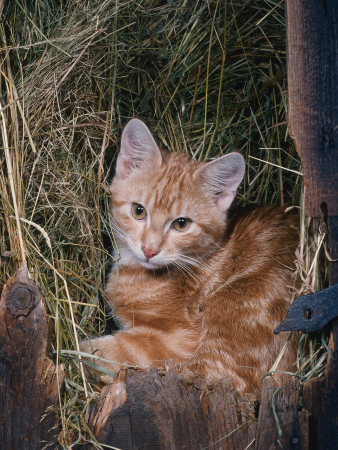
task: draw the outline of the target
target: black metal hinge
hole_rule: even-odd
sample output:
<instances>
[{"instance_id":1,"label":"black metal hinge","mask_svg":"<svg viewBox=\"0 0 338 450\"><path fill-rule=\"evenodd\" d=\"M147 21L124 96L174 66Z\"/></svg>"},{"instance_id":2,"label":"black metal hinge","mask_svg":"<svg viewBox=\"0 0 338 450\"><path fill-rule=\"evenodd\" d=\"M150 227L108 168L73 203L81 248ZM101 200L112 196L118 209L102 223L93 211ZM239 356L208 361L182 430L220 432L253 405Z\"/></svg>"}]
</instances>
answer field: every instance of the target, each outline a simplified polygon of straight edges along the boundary
<instances>
[{"instance_id":1,"label":"black metal hinge","mask_svg":"<svg viewBox=\"0 0 338 450\"><path fill-rule=\"evenodd\" d=\"M337 284L321 291L311 294L299 297L291 304L285 320L273 331L277 334L282 331L299 331L308 332L317 331L321 329L329 322L338 316L338 284Z\"/></svg>"}]
</instances>

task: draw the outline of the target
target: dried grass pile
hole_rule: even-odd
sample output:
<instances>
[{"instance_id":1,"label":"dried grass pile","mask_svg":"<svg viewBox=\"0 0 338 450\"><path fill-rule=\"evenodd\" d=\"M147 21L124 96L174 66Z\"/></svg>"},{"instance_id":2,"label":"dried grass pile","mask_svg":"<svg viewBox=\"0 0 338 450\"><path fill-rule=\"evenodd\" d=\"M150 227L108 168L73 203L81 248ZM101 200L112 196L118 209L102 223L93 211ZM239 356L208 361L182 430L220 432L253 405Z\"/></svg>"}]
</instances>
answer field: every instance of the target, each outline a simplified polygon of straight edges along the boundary
<instances>
[{"instance_id":1,"label":"dried grass pile","mask_svg":"<svg viewBox=\"0 0 338 450\"><path fill-rule=\"evenodd\" d=\"M84 412L90 398L95 397L80 368L76 353L77 341L86 335L99 335L110 330L102 296L107 268L111 262L108 251L114 246L114 238L110 230L107 186L111 176L122 128L129 118L136 116L145 120L162 146L171 151L184 151L201 160L236 150L246 157L248 169L239 198L240 202L291 204L302 210L302 244L299 255L299 269L304 281L302 291L307 292L320 288L317 260L325 241L322 236L307 236L308 224L302 209L302 179L299 161L287 128L287 91L285 71L285 36L284 3L273 0L247 0L243 2L171 1L149 1L103 0L98 2L78 0L13 0L1 8L1 60L2 149L0 157L0 286L20 266L24 253L33 278L44 295L55 330L54 348L56 362L65 364L66 376L60 399L61 442L74 444L83 440ZM314 357L310 363L300 360L295 372L302 376L301 366L312 364L311 375L322 369ZM10 181L12 176L17 208L17 221Z\"/></svg>"}]
</instances>

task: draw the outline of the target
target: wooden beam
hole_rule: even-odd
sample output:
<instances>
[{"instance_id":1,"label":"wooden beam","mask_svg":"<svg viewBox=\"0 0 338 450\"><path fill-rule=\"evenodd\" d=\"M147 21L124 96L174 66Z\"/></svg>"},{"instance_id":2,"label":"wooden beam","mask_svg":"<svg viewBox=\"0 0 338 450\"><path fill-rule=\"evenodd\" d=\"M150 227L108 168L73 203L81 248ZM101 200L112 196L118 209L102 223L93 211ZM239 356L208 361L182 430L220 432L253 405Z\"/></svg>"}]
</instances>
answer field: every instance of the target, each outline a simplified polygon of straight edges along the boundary
<instances>
[{"instance_id":1,"label":"wooden beam","mask_svg":"<svg viewBox=\"0 0 338 450\"><path fill-rule=\"evenodd\" d=\"M259 417L255 447L256 450L288 449L301 450L309 450L309 412L305 409L300 407L300 393L298 380L293 379L289 379L283 387L278 387L272 378L266 378L263 382Z\"/></svg>"},{"instance_id":2,"label":"wooden beam","mask_svg":"<svg viewBox=\"0 0 338 450\"><path fill-rule=\"evenodd\" d=\"M309 216L316 218L322 217L322 204L326 203L329 217L338 217L338 198L337 194L338 182L337 172L338 168L338 52L338 2L334 0L287 0L287 62L289 126L302 162L305 190L305 207Z\"/></svg>"},{"instance_id":3,"label":"wooden beam","mask_svg":"<svg viewBox=\"0 0 338 450\"><path fill-rule=\"evenodd\" d=\"M8 280L3 289L0 302L0 391L1 395L0 408L0 448L21 450L36 449L53 449L57 447L58 431L57 405L58 393L58 386L63 382L63 367L56 369L54 364L46 355L49 330L49 320L47 316L40 292L29 278L27 267L25 262L22 267Z\"/></svg>"},{"instance_id":4,"label":"wooden beam","mask_svg":"<svg viewBox=\"0 0 338 450\"><path fill-rule=\"evenodd\" d=\"M197 377L190 379L182 376L174 367L167 366L164 370L151 369L142 371L130 369L121 372L113 385L103 387L98 403L93 406L87 419L89 426L101 443L123 449L168 449L172 450L191 449L222 449L233 450L244 449L254 442L256 430L255 403L252 396L241 396L233 389L232 380L225 379L213 385L208 386L203 378Z\"/></svg>"}]
</instances>

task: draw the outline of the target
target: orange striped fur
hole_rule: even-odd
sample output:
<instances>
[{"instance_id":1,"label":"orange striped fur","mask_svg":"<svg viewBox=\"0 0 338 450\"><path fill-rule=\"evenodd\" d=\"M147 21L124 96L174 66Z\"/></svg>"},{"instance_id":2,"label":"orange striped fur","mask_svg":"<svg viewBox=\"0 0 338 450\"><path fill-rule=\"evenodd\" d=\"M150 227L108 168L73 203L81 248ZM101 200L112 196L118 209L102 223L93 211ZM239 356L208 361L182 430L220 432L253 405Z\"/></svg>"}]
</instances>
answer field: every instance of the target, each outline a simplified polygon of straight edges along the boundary
<instances>
[{"instance_id":1,"label":"orange striped fur","mask_svg":"<svg viewBox=\"0 0 338 450\"><path fill-rule=\"evenodd\" d=\"M161 366L169 357L212 380L231 376L239 392L258 391L262 376L271 368L285 341L285 336L275 336L272 331L284 318L289 304L296 248L298 243L297 218L276 207L246 208L228 218L228 210L244 172L244 162L239 154L231 154L208 163L197 162L180 153L167 153L159 150L145 125L134 118L124 130L115 176L110 187L112 219L121 257L119 264L115 264L106 287L106 296L122 329L114 334L81 343L81 349L89 353L93 351L104 358L119 363L127 363L139 366ZM291 347L283 357L279 370L290 368L294 355ZM191 223L187 229L177 231L172 223L179 218L190 219ZM141 219L133 215L132 204L141 205L146 216ZM120 365L100 364L111 370L119 370Z\"/></svg>"}]
</instances>

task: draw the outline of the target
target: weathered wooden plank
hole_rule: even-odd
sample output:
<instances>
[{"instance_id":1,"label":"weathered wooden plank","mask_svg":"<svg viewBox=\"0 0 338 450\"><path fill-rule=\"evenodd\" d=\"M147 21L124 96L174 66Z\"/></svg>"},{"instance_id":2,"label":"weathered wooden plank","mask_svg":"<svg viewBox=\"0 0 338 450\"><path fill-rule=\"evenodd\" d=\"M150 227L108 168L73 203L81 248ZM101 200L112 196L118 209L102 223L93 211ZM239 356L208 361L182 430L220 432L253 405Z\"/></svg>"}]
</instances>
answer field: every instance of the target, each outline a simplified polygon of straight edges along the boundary
<instances>
[{"instance_id":1,"label":"weathered wooden plank","mask_svg":"<svg viewBox=\"0 0 338 450\"><path fill-rule=\"evenodd\" d=\"M284 387L278 387L272 378L268 378L263 381L260 410L255 447L258 450L267 450L278 449L309 450L309 413L302 406L300 402L300 388L297 380L293 379L288 380Z\"/></svg>"},{"instance_id":2,"label":"weathered wooden plank","mask_svg":"<svg viewBox=\"0 0 338 450\"><path fill-rule=\"evenodd\" d=\"M329 217L338 216L338 160L337 156L338 150L338 109L338 4L337 0L326 0L322 2L315 0L287 0L287 44L288 108L290 131L296 143L297 150L301 158L305 184L305 208L310 217L318 218L322 217L322 203L326 203Z\"/></svg>"},{"instance_id":3,"label":"weathered wooden plank","mask_svg":"<svg viewBox=\"0 0 338 450\"><path fill-rule=\"evenodd\" d=\"M97 405L93 406L88 418L90 427L94 432L100 442L125 450L132 449L163 449L174 450L212 448L213 450L222 449L245 449L254 439L256 430L255 415L255 401L247 396L240 396L233 388L232 381L227 379L209 387L202 378L186 379L173 368L161 371L152 368L146 371L128 370L121 373L113 385L104 387Z\"/></svg>"},{"instance_id":4,"label":"weathered wooden plank","mask_svg":"<svg viewBox=\"0 0 338 450\"><path fill-rule=\"evenodd\" d=\"M331 342L332 357L329 361L324 376L310 380L301 386L296 379L289 379L283 388L278 388L271 378L264 380L263 385L255 446L256 450L290 449L299 450L333 450L338 449L338 359L337 342Z\"/></svg>"},{"instance_id":5,"label":"weathered wooden plank","mask_svg":"<svg viewBox=\"0 0 338 450\"><path fill-rule=\"evenodd\" d=\"M39 291L29 278L26 263L7 282L3 288L0 303L0 448L7 449L24 450L50 448L55 448L57 439L57 416L56 412L58 391L58 383L62 383L63 375L63 368L56 369L52 361L46 356L49 327L49 322L41 295Z\"/></svg>"},{"instance_id":6,"label":"weathered wooden plank","mask_svg":"<svg viewBox=\"0 0 338 450\"><path fill-rule=\"evenodd\" d=\"M311 380L304 384L303 395L303 404L306 409L311 412L310 423L310 438L311 444L310 449L319 450L334 450L338 448L338 338L338 334L336 329L336 333L331 332L330 343L331 354L326 368L325 376L319 379Z\"/></svg>"}]
</instances>

